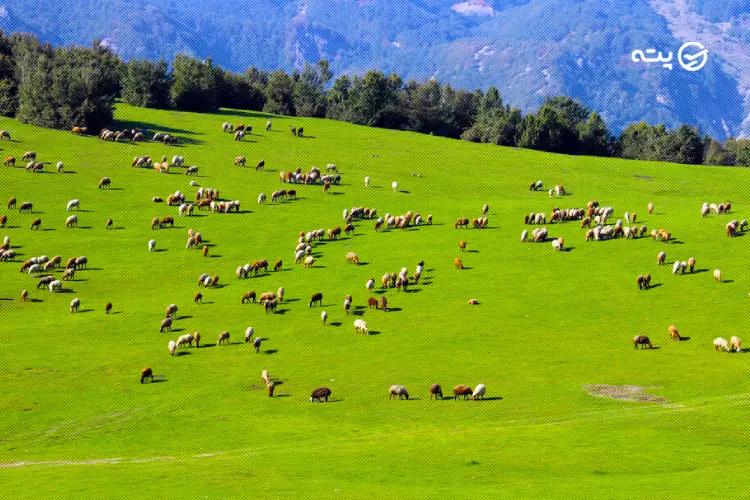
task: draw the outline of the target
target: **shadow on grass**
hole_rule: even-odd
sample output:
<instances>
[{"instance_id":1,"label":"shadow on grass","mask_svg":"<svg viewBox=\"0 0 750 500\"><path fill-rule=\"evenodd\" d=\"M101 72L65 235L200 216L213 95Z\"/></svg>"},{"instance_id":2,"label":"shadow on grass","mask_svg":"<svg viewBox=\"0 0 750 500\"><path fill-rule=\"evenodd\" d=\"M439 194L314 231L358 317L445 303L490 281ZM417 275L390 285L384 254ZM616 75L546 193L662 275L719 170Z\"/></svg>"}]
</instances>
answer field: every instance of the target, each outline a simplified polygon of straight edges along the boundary
<instances>
[{"instance_id":1,"label":"shadow on grass","mask_svg":"<svg viewBox=\"0 0 750 500\"><path fill-rule=\"evenodd\" d=\"M176 356L181 356L193 354L191 352L183 350L177 352Z\"/></svg>"},{"instance_id":2,"label":"shadow on grass","mask_svg":"<svg viewBox=\"0 0 750 500\"><path fill-rule=\"evenodd\" d=\"M268 355L272 355L277 353L279 351L276 349L268 349L270 350L265 350L264 353Z\"/></svg>"}]
</instances>

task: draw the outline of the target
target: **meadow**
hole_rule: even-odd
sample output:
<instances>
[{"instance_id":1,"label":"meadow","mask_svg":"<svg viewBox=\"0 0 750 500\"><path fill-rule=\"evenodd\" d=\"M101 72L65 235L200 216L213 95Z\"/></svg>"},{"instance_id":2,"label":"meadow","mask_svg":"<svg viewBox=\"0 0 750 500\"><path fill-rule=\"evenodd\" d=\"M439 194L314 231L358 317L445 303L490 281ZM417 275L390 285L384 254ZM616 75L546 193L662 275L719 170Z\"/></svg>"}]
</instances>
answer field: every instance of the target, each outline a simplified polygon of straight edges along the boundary
<instances>
[{"instance_id":1,"label":"meadow","mask_svg":"<svg viewBox=\"0 0 750 500\"><path fill-rule=\"evenodd\" d=\"M363 127L320 119L273 117L273 130L265 131L269 115L224 109L219 114L147 110L118 104L112 128L136 127L178 135L181 145L127 144L29 126L3 118L0 127L11 132L12 140L0 142L2 156L35 150L40 161L51 162L42 174L0 166L0 198L34 202L34 214L0 208L9 219L0 236L10 236L16 262L0 262L0 498L739 498L748 471L750 381L747 354L714 352L713 338L745 337L750 239L726 237L724 226L729 220L749 218L748 170L621 160L612 158L574 157ZM554 252L550 243L522 243L523 215L555 208L585 207L588 199L616 209L612 222L625 212L638 212L638 224L671 232L669 244L647 238L586 242L579 221L546 224L551 237L564 237L568 251ZM374 232L374 221L355 221L355 235L313 245L316 262L312 270L293 263L299 231L343 226L342 209L362 205L380 213L433 215L433 225ZM41 255L88 256L89 266L65 284L65 293L36 290L37 280L18 271L24 259ZM179 190L192 200L197 185L219 189L222 198L242 201L240 214L196 212L193 217L177 217L177 208L151 202ZM270 192L291 187L280 182L278 172L337 164L342 183L325 194L320 186L294 186L299 198L271 204ZM185 156L185 164L199 166L199 176L185 177L183 168L166 174L130 166L133 156ZM419 261L426 262L421 281L406 293L379 289L380 275L407 267L411 275ZM455 384L488 386L485 401L431 400L427 389L435 382L448 394ZM620 400L590 394L589 385L634 386L653 396L652 401ZM286 288L277 314L266 314L260 305L239 303L248 289L259 293ZM240 281L235 267L263 258L284 268ZM170 357L166 344L180 335L200 331L204 345ZM392 311L367 309L366 280L376 278L376 292L385 294ZM454 229L455 219L480 217L483 204L489 204L489 228ZM253 133L240 143L221 131L222 121L252 125ZM188 227L201 232L209 245L209 256L185 248ZM550 199L547 193L528 191L530 181L564 185L568 195ZM701 203L732 201L732 213L701 218ZM170 302L180 307L171 333L158 331L165 308ZM81 199L78 228L65 228L66 202ZM244 330L251 325L264 340L260 354L243 342ZM697 259L696 273L672 276L674 260ZM333 399L327 404L310 403L313 388L331 387ZM409 400L388 400L390 384L404 384L413 397ZM280 382L270 399L259 377L264 368ZM220 276L219 288L202 289L195 284L200 273ZM321 308L307 306L312 293L322 292L328 324L320 324ZM151 218L173 215L176 228L151 230ZM634 350L632 338L648 335L655 350ZM141 368L152 367L158 383L138 383ZM636 275L652 273L652 289L639 291ZM365 319L373 335L355 334L353 319ZM671 341L666 327L676 325L686 341ZM219 332L231 332L231 345L215 346ZM357 267L346 262L345 254L354 250L363 262ZM353 295L353 314L344 314L344 295ZM304 126L307 137L293 137L289 125ZM81 298L81 312L67 311L72 297ZM248 168L234 167L234 156L247 156ZM28 230L35 216L42 219L42 231ZM111 189L97 189L102 176L112 179ZM657 266L656 253L665 249L667 265ZM725 282L715 283L712 270L721 269ZM158 252L148 253L147 240L156 239ZM54 162L65 162L65 173L54 173ZM257 205L258 193L265 192L270 201ZM453 259L461 257L466 269L456 270ZM29 302L19 300L22 289L30 290ZM204 304L194 304L192 298L200 290ZM113 302L113 313L104 315L105 302ZM114 229L106 230L104 221L114 218Z\"/></svg>"}]
</instances>

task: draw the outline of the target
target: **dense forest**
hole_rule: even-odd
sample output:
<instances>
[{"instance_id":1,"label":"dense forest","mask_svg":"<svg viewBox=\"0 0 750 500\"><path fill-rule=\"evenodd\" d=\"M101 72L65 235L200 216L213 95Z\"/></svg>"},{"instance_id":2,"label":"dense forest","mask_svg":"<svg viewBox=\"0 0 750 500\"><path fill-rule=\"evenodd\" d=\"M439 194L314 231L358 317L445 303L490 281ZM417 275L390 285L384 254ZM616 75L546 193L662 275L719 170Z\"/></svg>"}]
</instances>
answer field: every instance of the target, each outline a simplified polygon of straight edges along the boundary
<instances>
[{"instance_id":1,"label":"dense forest","mask_svg":"<svg viewBox=\"0 0 750 500\"><path fill-rule=\"evenodd\" d=\"M202 60L178 54L172 62L143 60L124 61L96 40L91 47L54 47L41 43L34 35L14 33L8 36L0 31L0 113L39 126L64 129L82 125L95 132L111 123L117 97L135 106L207 112L223 107L262 111L293 116L322 117L370 126L413 131L473 141L562 153L606 156L696 164L750 166L750 139L729 139L723 143L686 124L669 131L664 125L631 124L618 135L613 134L599 114L578 101L565 96L548 97L535 112L526 114L505 104L497 89L466 91L434 80L404 82L400 76L371 69L362 76L333 75L326 60L306 65L303 70L290 73L280 70L269 72L252 67L240 75L217 66L210 59Z\"/></svg>"}]
</instances>

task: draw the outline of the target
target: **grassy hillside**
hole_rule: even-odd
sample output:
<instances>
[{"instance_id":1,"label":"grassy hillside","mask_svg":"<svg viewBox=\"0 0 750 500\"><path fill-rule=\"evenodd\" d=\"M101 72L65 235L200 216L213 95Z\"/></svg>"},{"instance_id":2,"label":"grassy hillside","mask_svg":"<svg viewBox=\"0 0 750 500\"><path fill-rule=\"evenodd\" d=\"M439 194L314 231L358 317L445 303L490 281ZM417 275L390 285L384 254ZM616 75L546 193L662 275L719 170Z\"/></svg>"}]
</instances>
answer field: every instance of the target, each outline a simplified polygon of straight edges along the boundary
<instances>
[{"instance_id":1,"label":"grassy hillside","mask_svg":"<svg viewBox=\"0 0 750 500\"><path fill-rule=\"evenodd\" d=\"M740 335L750 287L748 239L724 236L728 220L748 218L747 170L561 156L368 128L322 120L273 117L274 131L265 133L266 115L228 111L214 116L118 106L116 127L135 125L179 135L182 146L116 144L2 120L14 141L1 143L3 157L35 149L41 161L65 161L66 174L28 173L22 168L0 168L0 200L34 201L33 215L0 208L10 218L4 230L19 258L0 265L0 386L0 496L9 498L134 498L149 495L155 498L436 498L615 498L736 497L742 488L750 395L746 354L714 353L712 339ZM586 242L578 222L547 225L552 237L563 236L570 251L554 253L550 244L520 243L524 213L584 206L591 198L615 208L615 218L636 211L639 223L673 232L672 244L645 239ZM200 166L199 186L218 188L223 198L243 201L240 214L201 213L178 219L177 208L150 201L181 189L190 199L196 193L181 168L167 175L128 166L134 155L184 155L187 164ZM375 233L372 221L355 222L356 236L315 244L316 266L308 270L292 263L298 232L343 225L342 210L354 206L376 207L378 214L433 213L434 225ZM23 259L41 255L87 256L90 264L58 294L36 289L36 279L17 272ZM278 171L336 163L343 182L324 195L320 186L296 186L300 199L271 204L270 193L281 188ZM386 290L391 312L367 309L366 280L407 267L411 275L420 259L426 262L423 279L407 293ZM584 387L593 384L640 386L662 402L631 402L591 396ZM486 401L430 401L429 384L440 383L447 395L455 384L487 385ZM245 290L274 291L280 286L287 291L276 315L239 301ZM238 281L234 268L257 259L284 260L283 271ZM206 346L169 357L167 341L199 330ZM484 202L490 205L488 230L455 230L451 224L459 217L478 217ZM252 124L255 133L241 144L219 130L224 120ZM185 247L188 227L201 232L210 244L209 258ZM732 200L733 214L700 218L700 204ZM539 178L548 186L563 184L570 195L553 199L526 186ZM158 333L165 307L172 302L180 306L172 333ZM65 229L66 202L80 198L79 229ZM332 404L310 404L310 391L324 384L333 390ZM321 326L319 309L306 307L313 292L322 292L330 324ZM389 402L386 391L391 384L405 384L414 400ZM259 378L264 368L283 382L270 400ZM673 277L671 262L696 258L695 274ZM248 325L265 340L259 355L241 340ZM236 155L267 162L263 172L231 165ZM201 290L195 283L200 274L220 275L220 288ZM648 334L658 349L634 351L632 336ZM150 230L152 217L175 216L175 229ZM355 335L351 322L360 316L377 335ZM151 366L161 383L139 385L139 372ZM638 291L634 277L651 272L653 289ZM351 294L359 316L343 314L344 295ZM672 323L690 340L671 342L666 329ZM303 125L309 138L292 138L290 124ZM74 296L82 299L81 313L69 315L68 306ZM216 347L217 335L229 330L233 344ZM96 189L102 175L112 178L112 190ZM345 263L350 250L364 261L359 267ZM656 267L656 254L665 248L668 265ZM41 217L43 231L29 231L33 218ZM456 271L452 260L460 256L468 269ZM261 191L270 196L266 206L254 202ZM148 253L147 241L153 237L160 252ZM21 289L29 289L32 302L20 302ZM202 306L191 303L198 290L205 294ZM716 267L723 271L725 283L713 282ZM114 303L114 315L103 314L107 301ZM104 230L107 217L114 218L115 230ZM467 240L469 252L459 252L460 239Z\"/></svg>"}]
</instances>

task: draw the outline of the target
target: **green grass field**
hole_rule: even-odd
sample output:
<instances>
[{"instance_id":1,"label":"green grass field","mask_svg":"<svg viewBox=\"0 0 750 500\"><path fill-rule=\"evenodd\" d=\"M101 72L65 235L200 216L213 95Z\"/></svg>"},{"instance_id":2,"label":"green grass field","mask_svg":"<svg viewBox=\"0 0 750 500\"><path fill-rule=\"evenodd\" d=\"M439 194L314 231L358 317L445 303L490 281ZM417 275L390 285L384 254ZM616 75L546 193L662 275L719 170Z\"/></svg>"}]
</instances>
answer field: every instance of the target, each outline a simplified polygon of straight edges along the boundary
<instances>
[{"instance_id":1,"label":"green grass field","mask_svg":"<svg viewBox=\"0 0 750 500\"><path fill-rule=\"evenodd\" d=\"M214 116L117 106L115 128L131 125L178 134L183 145L171 148L152 143L116 144L2 120L14 141L0 143L2 157L37 150L39 160L53 162L40 174L0 167L0 197L34 202L33 215L1 208L17 261L0 264L0 498L510 498L740 498L748 471L750 388L747 354L715 353L714 337L745 336L750 250L747 237L728 238L723 227L729 220L749 218L748 170L562 156L362 127L325 120L273 117L275 131L265 132L266 115L228 110ZM585 206L591 198L616 209L612 223L626 212L638 212L638 224L672 231L672 244L643 239L587 242L578 222L547 224L551 237L564 237L570 252L554 252L550 244L520 243L524 213ZM195 190L181 168L167 175L129 167L134 155L180 155L199 168L199 186L218 188L223 198L242 200L241 214L197 212L195 217L177 217L177 208L150 201L181 189L192 200ZM374 221L355 222L356 235L314 245L315 268L292 264L299 231L343 226L342 209L354 206L375 207L379 214L432 213L435 223L404 231L373 232ZM18 271L25 258L42 255L87 256L90 264L58 293L35 289L37 280ZM279 182L279 171L324 166L335 162L343 180L326 195L320 186L297 186L298 200L271 204L271 191L290 187ZM420 260L426 261L422 281L407 292L386 291L391 312L367 309L366 280L407 267L411 275ZM664 402L631 402L591 396L584 385L638 385ZM429 384L440 383L447 395L455 384L487 385L486 401L430 401ZM287 292L277 314L265 314L262 306L239 304L245 290L274 291L280 286ZM259 259L284 260L283 271L238 281L235 267ZM167 341L198 330L206 346L170 358ZM488 230L453 229L457 217L480 217L483 203L490 205ZM242 144L220 131L222 121L251 123L255 132ZM211 246L209 257L185 248L188 227L201 232ZM732 200L733 214L700 217L701 203ZM552 199L544 192L528 192L528 183L541 179L547 187L562 183L570 195ZM79 229L65 228L67 200L80 198ZM166 305L180 306L172 333L158 333ZM310 404L311 390L324 384L333 390L331 404ZM313 292L322 292L330 324L321 326L320 309L306 306ZM241 341L248 325L265 339L260 354ZM673 276L671 262L696 258L695 274ZM231 165L236 155L267 162L263 172ZM264 369L283 382L269 399L259 376ZM200 274L220 275L220 288L200 290L195 282ZM414 400L388 400L389 385L405 384ZM175 216L175 229L150 230L152 217ZM634 351L632 337L646 333L658 349ZM151 366L161 383L139 385L140 369ZM351 323L360 316L377 335L355 335ZM639 292L634 278L651 272L653 289ZM351 294L361 316L344 315L344 295ZM671 341L666 328L673 323L689 341ZM293 138L288 125L303 125L309 138ZM233 344L216 347L217 335L229 330ZM112 190L96 189L102 175L112 178ZM348 251L357 252L364 265L347 265ZM67 312L73 297L83 301L78 315ZM656 267L657 252L667 250L667 266ZM34 217L42 218L42 231L28 230ZM51 173L59 159L67 165L65 174ZM266 206L255 203L260 191L270 196ZM147 241L153 238L161 252L148 253ZM205 294L202 306L191 303L198 290ZM726 282L715 283L712 270L719 268ZM30 303L19 300L22 289L30 289ZM461 257L467 269L455 270L454 258ZM469 252L461 254L457 242L467 240ZM104 303L112 301L114 314L104 315ZM104 230L107 217L114 218L115 230Z\"/></svg>"}]
</instances>

